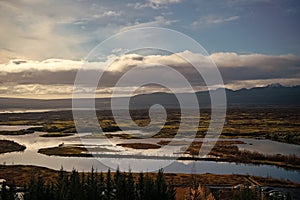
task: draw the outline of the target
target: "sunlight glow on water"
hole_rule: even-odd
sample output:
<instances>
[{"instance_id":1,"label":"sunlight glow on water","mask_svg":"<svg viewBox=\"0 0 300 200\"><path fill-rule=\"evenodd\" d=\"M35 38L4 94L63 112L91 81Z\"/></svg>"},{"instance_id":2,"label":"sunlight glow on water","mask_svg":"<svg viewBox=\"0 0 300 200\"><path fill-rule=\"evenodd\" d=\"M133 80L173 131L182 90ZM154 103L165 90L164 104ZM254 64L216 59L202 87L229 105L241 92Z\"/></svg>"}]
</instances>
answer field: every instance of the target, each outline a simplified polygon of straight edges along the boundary
<instances>
[{"instance_id":1,"label":"sunlight glow on water","mask_svg":"<svg viewBox=\"0 0 300 200\"><path fill-rule=\"evenodd\" d=\"M48 156L37 153L38 149L48 147L55 147L62 143L69 144L80 144L81 142L80 138L76 135L67 137L56 137L52 138L38 137L44 132L34 132L36 133L18 136L0 136L0 139L6 139L15 141L26 146L26 150L23 152L15 152L3 154L0 155L0 163L9 165L16 164L26 164L42 166L54 169L60 169L62 165L67 170L72 170L74 167L80 171L89 171L92 166L100 171L104 171L108 169L96 159L92 157L88 158ZM246 174L283 179L288 179L292 181L300 182L300 172L295 170L287 170L275 166L265 165L239 164L224 162L202 161L195 161L196 173L203 174L203 173L226 174ZM238 139L248 143L239 146L264 152L269 149L276 149L281 150L286 153L291 153L291 154L299 152L299 146L271 141L265 140L243 139ZM114 158L115 165L119 165L121 170L128 170L131 166L135 166L135 169L145 169L145 166L151 165L164 166L164 163L168 160L150 159L122 159ZM173 163L165 168L165 172L180 173L191 173L194 161L174 161ZM129 140L117 138L113 139L114 144L125 142L127 143L132 142L145 142L154 144L162 140L168 140L166 139L157 138L143 139L135 139ZM18 130L30 127L26 126L0 126L0 130ZM110 148L108 144L101 143L102 139L92 139L88 139L91 145L101 145L106 148ZM252 142L252 146L248 144Z\"/></svg>"}]
</instances>

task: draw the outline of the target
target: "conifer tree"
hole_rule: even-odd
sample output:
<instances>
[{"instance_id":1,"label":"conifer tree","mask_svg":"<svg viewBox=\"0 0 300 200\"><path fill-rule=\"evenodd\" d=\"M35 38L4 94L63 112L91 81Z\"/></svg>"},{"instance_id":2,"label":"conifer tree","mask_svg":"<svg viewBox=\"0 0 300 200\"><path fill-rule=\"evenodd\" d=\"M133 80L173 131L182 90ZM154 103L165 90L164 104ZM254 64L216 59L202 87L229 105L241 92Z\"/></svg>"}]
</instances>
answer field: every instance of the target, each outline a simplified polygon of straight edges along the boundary
<instances>
[{"instance_id":1,"label":"conifer tree","mask_svg":"<svg viewBox=\"0 0 300 200\"><path fill-rule=\"evenodd\" d=\"M176 190L174 186L174 181L172 177L171 183L168 185L167 194L167 199L171 200L175 200L176 196Z\"/></svg>"},{"instance_id":2,"label":"conifer tree","mask_svg":"<svg viewBox=\"0 0 300 200\"><path fill-rule=\"evenodd\" d=\"M138 181L136 185L136 196L137 200L144 200L145 198L145 190L144 175L142 171L139 175Z\"/></svg>"},{"instance_id":3,"label":"conifer tree","mask_svg":"<svg viewBox=\"0 0 300 200\"><path fill-rule=\"evenodd\" d=\"M58 180L56 186L57 190L56 195L57 193L57 200L66 200L67 198L69 186L68 177L66 171L65 172L62 166L59 172L59 175Z\"/></svg>"},{"instance_id":4,"label":"conifer tree","mask_svg":"<svg viewBox=\"0 0 300 200\"><path fill-rule=\"evenodd\" d=\"M154 183L152 179L151 178L148 173L147 173L144 180L144 184L145 196L145 200L151 200L156 198L155 196Z\"/></svg>"},{"instance_id":5,"label":"conifer tree","mask_svg":"<svg viewBox=\"0 0 300 200\"><path fill-rule=\"evenodd\" d=\"M100 200L104 199L105 191L105 186L104 177L102 171L101 171L99 176L98 189L99 193L98 191L98 197Z\"/></svg>"},{"instance_id":6,"label":"conifer tree","mask_svg":"<svg viewBox=\"0 0 300 200\"><path fill-rule=\"evenodd\" d=\"M128 174L126 187L127 191L126 199L129 200L135 200L135 187L133 175L130 169Z\"/></svg>"},{"instance_id":7,"label":"conifer tree","mask_svg":"<svg viewBox=\"0 0 300 200\"><path fill-rule=\"evenodd\" d=\"M100 173L95 173L92 167L91 173L79 175L79 173L74 168L71 173L68 173L61 168L56 181L46 185L42 177L40 176L36 179L32 177L29 184L25 188L24 200L87 200L85 199L92 200L130 200L175 199L175 190L172 184L168 185L165 180L162 169L159 171L155 180L155 181L150 177L148 173L144 177L144 173L140 173L137 181L136 182L131 171L127 173L117 170L113 178L109 169L105 177L102 172ZM9 192L4 182L0 197L0 200L12 200L15 193L13 189Z\"/></svg>"},{"instance_id":8,"label":"conifer tree","mask_svg":"<svg viewBox=\"0 0 300 200\"><path fill-rule=\"evenodd\" d=\"M97 188L96 190L97 185L94 171L94 168L92 167L90 176L89 185L89 193L88 197L90 197L87 199L92 200L93 200L97 198L97 193L96 195Z\"/></svg>"},{"instance_id":9,"label":"conifer tree","mask_svg":"<svg viewBox=\"0 0 300 200\"><path fill-rule=\"evenodd\" d=\"M105 196L105 200L109 200L114 199L111 197L115 196L113 194L114 190L113 192L113 186L111 178L111 172L109 168L106 176L106 181Z\"/></svg>"},{"instance_id":10,"label":"conifer tree","mask_svg":"<svg viewBox=\"0 0 300 200\"><path fill-rule=\"evenodd\" d=\"M122 187L123 189L122 178L122 174L120 172L119 167L118 165L116 172L114 176L114 182L116 193L116 199L120 199L120 200L122 199L124 194L123 195L123 191Z\"/></svg>"},{"instance_id":11,"label":"conifer tree","mask_svg":"<svg viewBox=\"0 0 300 200\"><path fill-rule=\"evenodd\" d=\"M167 186L165 180L163 176L163 171L161 168L158 172L155 183L155 195L156 199L167 199Z\"/></svg>"},{"instance_id":12,"label":"conifer tree","mask_svg":"<svg viewBox=\"0 0 300 200\"><path fill-rule=\"evenodd\" d=\"M80 194L81 192L81 188L82 190L80 180L78 172L74 169L73 169L70 176L69 187L68 200L80 200L81 198Z\"/></svg>"}]
</instances>

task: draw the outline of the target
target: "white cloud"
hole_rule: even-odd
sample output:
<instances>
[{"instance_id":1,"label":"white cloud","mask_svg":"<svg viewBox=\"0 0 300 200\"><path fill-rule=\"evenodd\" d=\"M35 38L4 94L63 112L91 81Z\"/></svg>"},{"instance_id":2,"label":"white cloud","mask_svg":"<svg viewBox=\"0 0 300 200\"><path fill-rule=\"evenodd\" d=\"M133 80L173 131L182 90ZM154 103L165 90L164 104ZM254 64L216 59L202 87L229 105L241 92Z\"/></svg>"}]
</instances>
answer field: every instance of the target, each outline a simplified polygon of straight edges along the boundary
<instances>
[{"instance_id":1,"label":"white cloud","mask_svg":"<svg viewBox=\"0 0 300 200\"><path fill-rule=\"evenodd\" d=\"M87 63L83 66L84 61L78 61L62 59L47 59L42 61L15 59L9 61L11 62L4 64L0 64L1 72L4 73L17 73L25 71L41 71L45 70L54 72L58 71L77 70L85 66L89 70L104 69L108 66L107 71L121 72L131 67L139 66L144 67L153 67L153 65L158 64L176 67L188 67L192 66L183 59L188 58L191 62L201 64L204 68L211 59L218 67L223 68L254 67L264 69L279 68L299 67L300 57L293 55L276 55L254 54L239 54L232 52L222 52L214 53L209 56L205 56L201 54L193 53L189 51L184 51L175 54L165 55L148 55L144 56L137 54L128 54L119 56L113 55L108 56L106 61L102 62L97 62ZM111 62L112 64L108 67Z\"/></svg>"},{"instance_id":2,"label":"white cloud","mask_svg":"<svg viewBox=\"0 0 300 200\"><path fill-rule=\"evenodd\" d=\"M25 85L0 85L0 91L1 97L12 97L31 98L70 98L72 97L73 85L51 85L31 84L27 84Z\"/></svg>"},{"instance_id":3,"label":"white cloud","mask_svg":"<svg viewBox=\"0 0 300 200\"><path fill-rule=\"evenodd\" d=\"M117 17L121 16L121 12L113 11L114 10L110 10L106 11L104 13L98 14L93 15L94 18L110 17Z\"/></svg>"},{"instance_id":4,"label":"white cloud","mask_svg":"<svg viewBox=\"0 0 300 200\"><path fill-rule=\"evenodd\" d=\"M148 2L158 4L169 4L176 3L180 3L184 0L151 0Z\"/></svg>"},{"instance_id":5,"label":"white cloud","mask_svg":"<svg viewBox=\"0 0 300 200\"><path fill-rule=\"evenodd\" d=\"M168 5L171 4L180 3L184 1L182 0L149 0L149 1L145 3L141 3L139 2L135 3L131 4L133 3L128 4L128 6L133 7L136 9L150 8L154 9L158 9L167 8Z\"/></svg>"},{"instance_id":6,"label":"white cloud","mask_svg":"<svg viewBox=\"0 0 300 200\"><path fill-rule=\"evenodd\" d=\"M218 52L220 53L215 53L210 56L213 61L220 67L247 67L251 66L264 68L271 67L289 67L294 66L294 67L298 66L300 62L300 58L294 55L275 55L253 54L248 54L242 55L232 52Z\"/></svg>"},{"instance_id":7,"label":"white cloud","mask_svg":"<svg viewBox=\"0 0 300 200\"><path fill-rule=\"evenodd\" d=\"M43 59L51 57L62 58L76 58L78 55L73 48L78 43L79 39L76 35L66 35L55 30L56 26L61 23L64 23L71 20L71 16L66 15L69 11L73 11L71 7L62 11L60 7L56 8L55 11L51 10L51 6L48 7L44 5L34 5L22 3L16 3L13 1L0 1L0 25L1 23L0 35L1 39L0 44L1 48L8 50L5 52L1 52L2 56L4 53L7 59L1 59L5 62L13 58L21 58L23 57L33 59ZM51 16L51 11L57 14Z\"/></svg>"},{"instance_id":8,"label":"white cloud","mask_svg":"<svg viewBox=\"0 0 300 200\"><path fill-rule=\"evenodd\" d=\"M240 17L236 15L227 17L212 16L212 15L210 16L206 16L199 19L193 22L192 23L191 25L195 28L200 28L198 27L204 26L220 24L226 23L238 20Z\"/></svg>"},{"instance_id":9,"label":"white cloud","mask_svg":"<svg viewBox=\"0 0 300 200\"><path fill-rule=\"evenodd\" d=\"M178 84L175 76L163 66L168 66L185 75L193 87L201 89L205 86L204 82L196 75L197 73L190 63L186 62L183 58L188 58L191 62L196 63L198 67L207 67L211 66L210 59L215 62L223 76L226 88L237 89L244 87L248 87L262 86L276 82L286 85L295 85L300 84L300 77L299 68L300 58L294 55L276 55L250 54L242 55L232 52L221 52L206 56L188 51L184 51L176 54L164 55L149 55L129 54L120 56L112 55L108 56L106 61L87 63L84 66L86 70L93 74L95 70L106 70L104 78L100 88L96 92L103 96L110 94L114 87L115 81L118 81L122 74L135 67L137 67L136 71L129 80L120 86L127 90L133 87L138 87L134 85L136 77L143 79L150 77L154 77L158 81L162 79L172 85L176 91L181 92L187 90ZM76 70L80 69L83 67L83 61L78 61L59 59L49 59L40 61L13 59L9 63L0 65L1 70L0 77L0 90L1 96L14 96L38 95L41 97L49 98L51 95L56 97L71 94L71 88L75 80ZM161 91L161 88L151 87L148 91Z\"/></svg>"},{"instance_id":10,"label":"white cloud","mask_svg":"<svg viewBox=\"0 0 300 200\"><path fill-rule=\"evenodd\" d=\"M155 15L154 20L146 22L137 22L134 24L129 24L121 29L120 31L130 30L131 29L145 27L161 27L168 26L178 21L176 20L171 20L167 19L163 16L156 16Z\"/></svg>"},{"instance_id":11,"label":"white cloud","mask_svg":"<svg viewBox=\"0 0 300 200\"><path fill-rule=\"evenodd\" d=\"M15 60L10 60L10 62L6 64L0 64L0 67L2 72L11 73L18 73L26 71L41 71L45 70L54 72L55 71L78 70L82 66L83 62L81 61L77 61L58 59L49 59L41 61L26 60L14 59Z\"/></svg>"}]
</instances>

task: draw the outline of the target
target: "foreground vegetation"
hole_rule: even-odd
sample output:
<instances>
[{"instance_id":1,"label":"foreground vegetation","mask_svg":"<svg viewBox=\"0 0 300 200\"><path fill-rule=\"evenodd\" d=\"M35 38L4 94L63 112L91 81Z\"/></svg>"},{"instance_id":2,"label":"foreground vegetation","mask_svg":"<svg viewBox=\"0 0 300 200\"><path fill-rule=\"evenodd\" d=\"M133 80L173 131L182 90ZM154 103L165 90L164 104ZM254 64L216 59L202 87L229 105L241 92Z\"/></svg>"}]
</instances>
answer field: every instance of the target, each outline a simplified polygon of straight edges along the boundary
<instances>
[{"instance_id":1,"label":"foreground vegetation","mask_svg":"<svg viewBox=\"0 0 300 200\"><path fill-rule=\"evenodd\" d=\"M13 141L7 140L0 140L0 154L3 153L5 153L17 151L23 151L27 148L26 147L17 143Z\"/></svg>"},{"instance_id":2,"label":"foreground vegetation","mask_svg":"<svg viewBox=\"0 0 300 200\"><path fill-rule=\"evenodd\" d=\"M86 200L103 199L108 200L112 199L125 200L141 200L162 199L169 200L175 199L175 189L171 184L167 184L162 171L158 172L155 180L146 174L140 173L138 180L135 181L132 173L121 173L118 169L113 177L109 169L105 175L102 173L95 173L93 169L87 176L80 176L78 172L74 170L69 174L62 170L60 170L57 182L53 183L50 185L45 185L43 180L40 176L37 180L32 179L26 188L25 197L24 199L35 200L46 199L53 200L57 199L62 200Z\"/></svg>"},{"instance_id":3,"label":"foreground vegetation","mask_svg":"<svg viewBox=\"0 0 300 200\"><path fill-rule=\"evenodd\" d=\"M233 186L239 184L250 185L249 178L253 180L260 185L266 185L274 187L300 187L300 183L294 183L290 181L282 180L271 178L267 178L255 176L242 175L232 174L225 175L211 174L199 174L195 175L187 174L182 174L166 173L164 175L166 182L173 182L176 187L183 186L189 186L194 178L198 181L197 182L203 185L220 185ZM58 171L43 167L27 165L0 165L0 177L6 179L8 184L14 184L18 186L24 186L24 183L29 183L32 177L36 179L40 176L43 178L44 182L48 185L52 182L56 182L58 177ZM148 173L148 175L154 179L156 177L156 173ZM133 173L135 181L138 177L138 173ZM111 173L114 174L114 172Z\"/></svg>"},{"instance_id":4,"label":"foreground vegetation","mask_svg":"<svg viewBox=\"0 0 300 200\"><path fill-rule=\"evenodd\" d=\"M0 177L7 180L6 184L10 187L12 191L6 191L6 195L0 194L0 200L9 199L9 195L13 194L14 186L24 186L25 198L33 200L38 199L110 199L176 199L180 200L201 199L206 199L213 200L217 199L228 200L234 199L253 200L253 196L256 191L226 189L216 193L209 190L207 186L213 185L228 186L234 186L239 184L246 185L250 185L254 182L261 186L266 185L274 187L280 187L299 188L300 184L282 180L244 175L236 175L194 174L165 174L161 171L158 173L151 173L111 172L104 173L93 170L89 172L82 173L75 170L71 172L67 172L63 170L57 171L42 167L20 165L8 166L0 165Z\"/></svg>"},{"instance_id":5,"label":"foreground vegetation","mask_svg":"<svg viewBox=\"0 0 300 200\"><path fill-rule=\"evenodd\" d=\"M92 169L91 173L86 174L82 173L81 175L75 170L69 173L61 169L58 174L56 181L46 183L41 175L36 178L32 177L29 183L25 185L24 194L24 200L81 200L111 200L115 199L120 200L150 200L154 199L169 200L175 199L176 192L172 184L166 182L162 170L158 171L155 180L147 174L140 173L137 180L135 180L131 172L126 173L122 173L118 170L112 175L109 169L106 174L101 173L97 173ZM2 200L13 199L10 195L14 193L10 191L2 190L1 192ZM11 188L15 188L12 185Z\"/></svg>"}]
</instances>

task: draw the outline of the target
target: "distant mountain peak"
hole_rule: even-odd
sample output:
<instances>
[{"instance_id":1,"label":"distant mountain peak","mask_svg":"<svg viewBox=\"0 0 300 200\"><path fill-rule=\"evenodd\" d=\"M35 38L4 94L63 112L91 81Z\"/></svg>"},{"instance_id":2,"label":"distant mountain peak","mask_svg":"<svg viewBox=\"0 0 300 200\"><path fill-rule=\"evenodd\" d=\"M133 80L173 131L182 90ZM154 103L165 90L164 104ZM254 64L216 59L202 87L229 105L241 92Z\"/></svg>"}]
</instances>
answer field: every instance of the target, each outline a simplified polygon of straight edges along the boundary
<instances>
[{"instance_id":1,"label":"distant mountain peak","mask_svg":"<svg viewBox=\"0 0 300 200\"><path fill-rule=\"evenodd\" d=\"M273 83L266 86L268 88L280 88L285 87L279 83Z\"/></svg>"}]
</instances>

